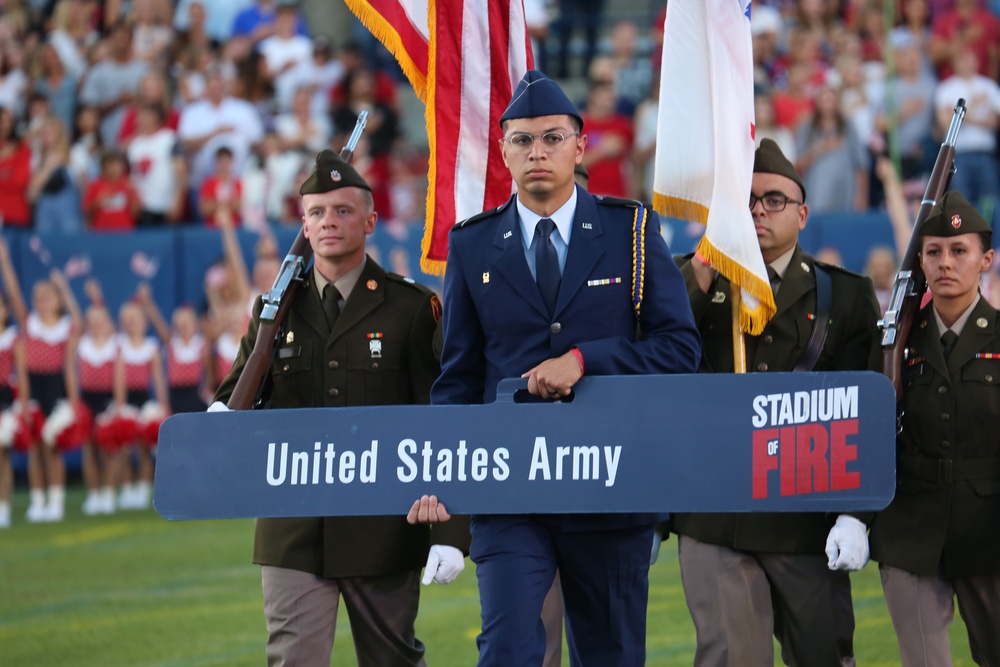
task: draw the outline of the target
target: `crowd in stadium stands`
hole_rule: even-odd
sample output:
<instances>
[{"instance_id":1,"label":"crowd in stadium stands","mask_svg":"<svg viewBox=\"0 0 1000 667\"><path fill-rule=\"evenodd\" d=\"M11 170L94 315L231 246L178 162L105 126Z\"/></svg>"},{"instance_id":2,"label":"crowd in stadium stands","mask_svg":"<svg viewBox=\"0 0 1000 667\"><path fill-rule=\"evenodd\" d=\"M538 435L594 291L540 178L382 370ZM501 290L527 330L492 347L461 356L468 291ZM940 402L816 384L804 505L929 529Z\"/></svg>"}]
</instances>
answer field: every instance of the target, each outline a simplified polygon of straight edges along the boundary
<instances>
[{"instance_id":1,"label":"crowd in stadium stands","mask_svg":"<svg viewBox=\"0 0 1000 667\"><path fill-rule=\"evenodd\" d=\"M372 113L358 166L376 189L376 206L384 219L395 217L396 188L411 188L423 172L424 158L401 129L400 75L376 64L367 45L351 42L335 50L326 36L307 32L299 6L274 0L130 0L102 3L91 0L4 0L0 28L0 210L7 225L47 230L114 230L188 222L215 224L220 215L254 228L299 222L294 190L318 149L343 143L361 108ZM886 18L882 0L764 0L754 3L752 19L759 137L772 136L803 172L813 212L877 209L884 200L874 166L877 156L890 153L899 162L907 188L918 192L955 101L962 95L970 104L960 141L956 186L991 213L1000 187L996 150L1000 60L1000 2L993 0L898 0L896 15ZM529 0L525 3L539 68L584 87L579 100L590 136L586 161L593 187L612 194L650 199L664 9L642 29L632 20L604 23L602 2L573 3ZM569 58L575 27L584 27L582 57Z\"/></svg>"},{"instance_id":2,"label":"crowd in stadium stands","mask_svg":"<svg viewBox=\"0 0 1000 667\"><path fill-rule=\"evenodd\" d=\"M201 400L211 395L212 379L225 373L247 320L247 302L271 284L280 262L270 228L301 224L298 190L321 148L342 146L362 109L370 114L354 164L371 186L381 221L421 225L427 155L419 137L407 137L399 69L364 34L335 48L328 37L306 27L300 6L275 0L0 0L0 219L3 225L49 233L124 231L173 225L216 226L226 238L226 261L206 277L209 308L201 329L189 326L190 313L173 313L174 332L149 309L150 298L136 297L145 310L121 312L122 330L137 330L151 316L166 347L165 361L204 353L171 346L181 331L208 344L198 379ZM955 187L995 222L1000 183L997 142L1000 113L1000 0L900 0L889 17L882 0L755 0L752 13L757 138L772 137L802 172L812 212L888 210L896 228L897 247L908 238L913 202L918 203L956 100L965 97L969 109L957 145ZM589 139L584 159L593 192L651 200L665 6L642 21L616 19L601 1L524 0L537 65L576 90ZM69 341L83 333L96 336L114 323L96 296L85 319L66 325ZM874 249L869 267L884 304L892 278L896 249ZM240 226L262 233L252 270L247 268L231 231ZM62 517L61 492L54 490L43 508L41 495L32 497L33 521ZM91 466L88 483L95 493L87 511L112 510L100 474ZM119 508L148 504L145 468L135 478L131 496L118 498ZM65 298L58 277L30 291L44 303ZM62 484L53 464L31 480L34 491ZM1000 278L990 273L987 296L1000 304ZM27 328L29 318L9 303L10 321ZM0 527L4 522L4 475L0 469ZM151 398L170 403L170 381ZM49 318L39 331L47 337L62 320ZM86 462L101 469L103 457L94 454ZM4 277L8 302L17 287Z\"/></svg>"}]
</instances>

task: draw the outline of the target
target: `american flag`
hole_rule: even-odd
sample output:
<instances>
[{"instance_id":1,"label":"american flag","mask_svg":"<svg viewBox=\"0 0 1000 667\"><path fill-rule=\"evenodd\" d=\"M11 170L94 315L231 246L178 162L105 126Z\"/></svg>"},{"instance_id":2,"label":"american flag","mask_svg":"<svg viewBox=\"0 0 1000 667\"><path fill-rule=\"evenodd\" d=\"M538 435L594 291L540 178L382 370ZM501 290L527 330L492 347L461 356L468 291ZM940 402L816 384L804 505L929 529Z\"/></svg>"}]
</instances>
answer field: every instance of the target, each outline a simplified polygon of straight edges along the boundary
<instances>
[{"instance_id":1,"label":"american flag","mask_svg":"<svg viewBox=\"0 0 1000 667\"><path fill-rule=\"evenodd\" d=\"M447 256L447 233L456 222L502 203L511 195L512 182L501 156L499 119L520 79L533 63L522 0L346 0L348 6L398 60L420 98L425 103L430 152L425 230L422 245L421 267L427 273L442 274Z\"/></svg>"}]
</instances>

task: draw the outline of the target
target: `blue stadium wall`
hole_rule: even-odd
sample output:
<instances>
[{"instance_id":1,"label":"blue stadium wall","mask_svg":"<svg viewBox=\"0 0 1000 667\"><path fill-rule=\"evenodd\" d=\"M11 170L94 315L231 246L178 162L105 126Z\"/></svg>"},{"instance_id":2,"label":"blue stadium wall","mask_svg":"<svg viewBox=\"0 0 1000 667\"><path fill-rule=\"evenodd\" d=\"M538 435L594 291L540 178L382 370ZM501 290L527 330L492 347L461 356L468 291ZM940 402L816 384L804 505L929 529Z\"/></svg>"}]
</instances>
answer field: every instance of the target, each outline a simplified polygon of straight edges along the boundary
<instances>
[{"instance_id":1,"label":"blue stadium wall","mask_svg":"<svg viewBox=\"0 0 1000 667\"><path fill-rule=\"evenodd\" d=\"M161 230L140 230L129 233L81 233L73 235L46 235L8 228L3 232L11 249L11 256L27 299L32 284L57 267L67 272L76 295L84 306L83 284L89 275L99 279L112 312L133 295L139 282L149 281L160 309L168 316L177 304L186 303L202 308L205 302L203 283L206 269L222 259L221 236L217 230L191 227L180 227ZM800 237L800 242L809 253L831 246L841 253L846 268L861 272L869 248L878 245L894 245L888 217L880 213L862 214L814 215ZM368 244L378 261L388 269L406 273L440 292L441 278L420 273L419 266L421 227L412 225L395 227L379 226ZM703 230L702 226L669 219L663 221L663 231L674 255L691 252ZM240 230L238 234L247 262L252 265L257 234ZM297 233L297 228L279 228L274 230L283 253Z\"/></svg>"}]
</instances>

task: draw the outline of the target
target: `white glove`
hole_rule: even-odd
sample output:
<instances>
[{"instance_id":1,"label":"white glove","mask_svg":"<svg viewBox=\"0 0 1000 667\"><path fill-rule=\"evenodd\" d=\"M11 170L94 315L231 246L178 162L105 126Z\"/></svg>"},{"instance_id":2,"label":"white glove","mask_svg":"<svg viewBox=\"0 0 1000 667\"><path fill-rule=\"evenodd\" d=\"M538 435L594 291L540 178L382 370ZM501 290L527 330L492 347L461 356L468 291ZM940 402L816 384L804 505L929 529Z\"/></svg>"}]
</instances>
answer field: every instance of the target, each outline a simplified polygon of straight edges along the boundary
<instances>
[{"instance_id":1,"label":"white glove","mask_svg":"<svg viewBox=\"0 0 1000 667\"><path fill-rule=\"evenodd\" d=\"M207 412L220 412L231 411L225 403L219 401L215 401L207 408Z\"/></svg>"},{"instance_id":2,"label":"white glove","mask_svg":"<svg viewBox=\"0 0 1000 667\"><path fill-rule=\"evenodd\" d=\"M428 585L433 581L439 584L447 584L451 582L463 571L465 558L461 550L447 545L432 545L430 548L423 578L421 584Z\"/></svg>"},{"instance_id":3,"label":"white glove","mask_svg":"<svg viewBox=\"0 0 1000 667\"><path fill-rule=\"evenodd\" d=\"M659 530L654 530L651 548L650 561L650 566L657 562L662 540L662 536Z\"/></svg>"},{"instance_id":4,"label":"white glove","mask_svg":"<svg viewBox=\"0 0 1000 667\"><path fill-rule=\"evenodd\" d=\"M837 519L828 536L825 549L826 554L829 558L828 567L832 570L856 571L862 569L867 563L869 559L869 546L866 526L862 521L848 515L840 514Z\"/></svg>"}]
</instances>

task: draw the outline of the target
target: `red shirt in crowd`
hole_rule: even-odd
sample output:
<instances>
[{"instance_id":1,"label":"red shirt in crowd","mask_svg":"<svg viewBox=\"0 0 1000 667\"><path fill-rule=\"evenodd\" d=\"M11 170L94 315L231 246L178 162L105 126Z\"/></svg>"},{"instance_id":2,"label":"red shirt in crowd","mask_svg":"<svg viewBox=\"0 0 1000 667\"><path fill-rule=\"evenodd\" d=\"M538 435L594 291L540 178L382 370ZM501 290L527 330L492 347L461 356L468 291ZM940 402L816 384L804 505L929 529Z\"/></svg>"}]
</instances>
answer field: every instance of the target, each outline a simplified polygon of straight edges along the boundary
<instances>
[{"instance_id":1,"label":"red shirt in crowd","mask_svg":"<svg viewBox=\"0 0 1000 667\"><path fill-rule=\"evenodd\" d=\"M932 26L932 39L950 42L962 39L964 47L972 49L978 57L979 73L985 76L991 76L987 69L990 65L990 53L1000 40L1000 21L987 9L980 7L973 10L970 20L965 19L955 10L945 12L935 19ZM954 75L951 59L938 63L937 70L940 81ZM971 35L969 39L963 37Z\"/></svg>"},{"instance_id":2,"label":"red shirt in crowd","mask_svg":"<svg viewBox=\"0 0 1000 667\"><path fill-rule=\"evenodd\" d=\"M794 130L803 119L813 112L814 104L814 99L807 95L795 96L785 92L776 92L773 96L774 121L777 126L784 127Z\"/></svg>"},{"instance_id":3,"label":"red shirt in crowd","mask_svg":"<svg viewBox=\"0 0 1000 667\"><path fill-rule=\"evenodd\" d=\"M136 219L135 213L140 205L137 193L128 179L124 177L116 181L110 181L100 177L90 183L85 193L83 201L83 209L90 217L90 228L95 231L126 231L135 229Z\"/></svg>"},{"instance_id":4,"label":"red shirt in crowd","mask_svg":"<svg viewBox=\"0 0 1000 667\"><path fill-rule=\"evenodd\" d=\"M17 145L9 155L0 150L0 214L3 224L20 227L28 227L31 220L31 212L27 197L27 188L30 180L31 172L30 162L31 158L31 151L27 143L22 142Z\"/></svg>"},{"instance_id":5,"label":"red shirt in crowd","mask_svg":"<svg viewBox=\"0 0 1000 667\"><path fill-rule=\"evenodd\" d=\"M589 181L588 189L591 193L619 197L630 196L626 181L630 176L628 169L633 140L633 130L631 121L626 117L617 114L603 119L597 119L584 113L583 119L588 139L588 151L600 149L604 142L611 141L614 134L621 138L622 144L621 151L615 156L603 158L588 165Z\"/></svg>"},{"instance_id":6,"label":"red shirt in crowd","mask_svg":"<svg viewBox=\"0 0 1000 667\"><path fill-rule=\"evenodd\" d=\"M215 175L210 175L203 180L199 193L199 198L203 200L214 200L219 205L225 205L236 202L231 211L234 225L241 222L239 204L242 194L242 188L240 180L234 177L224 181ZM205 219L205 225L212 227L217 226L217 211Z\"/></svg>"}]
</instances>

